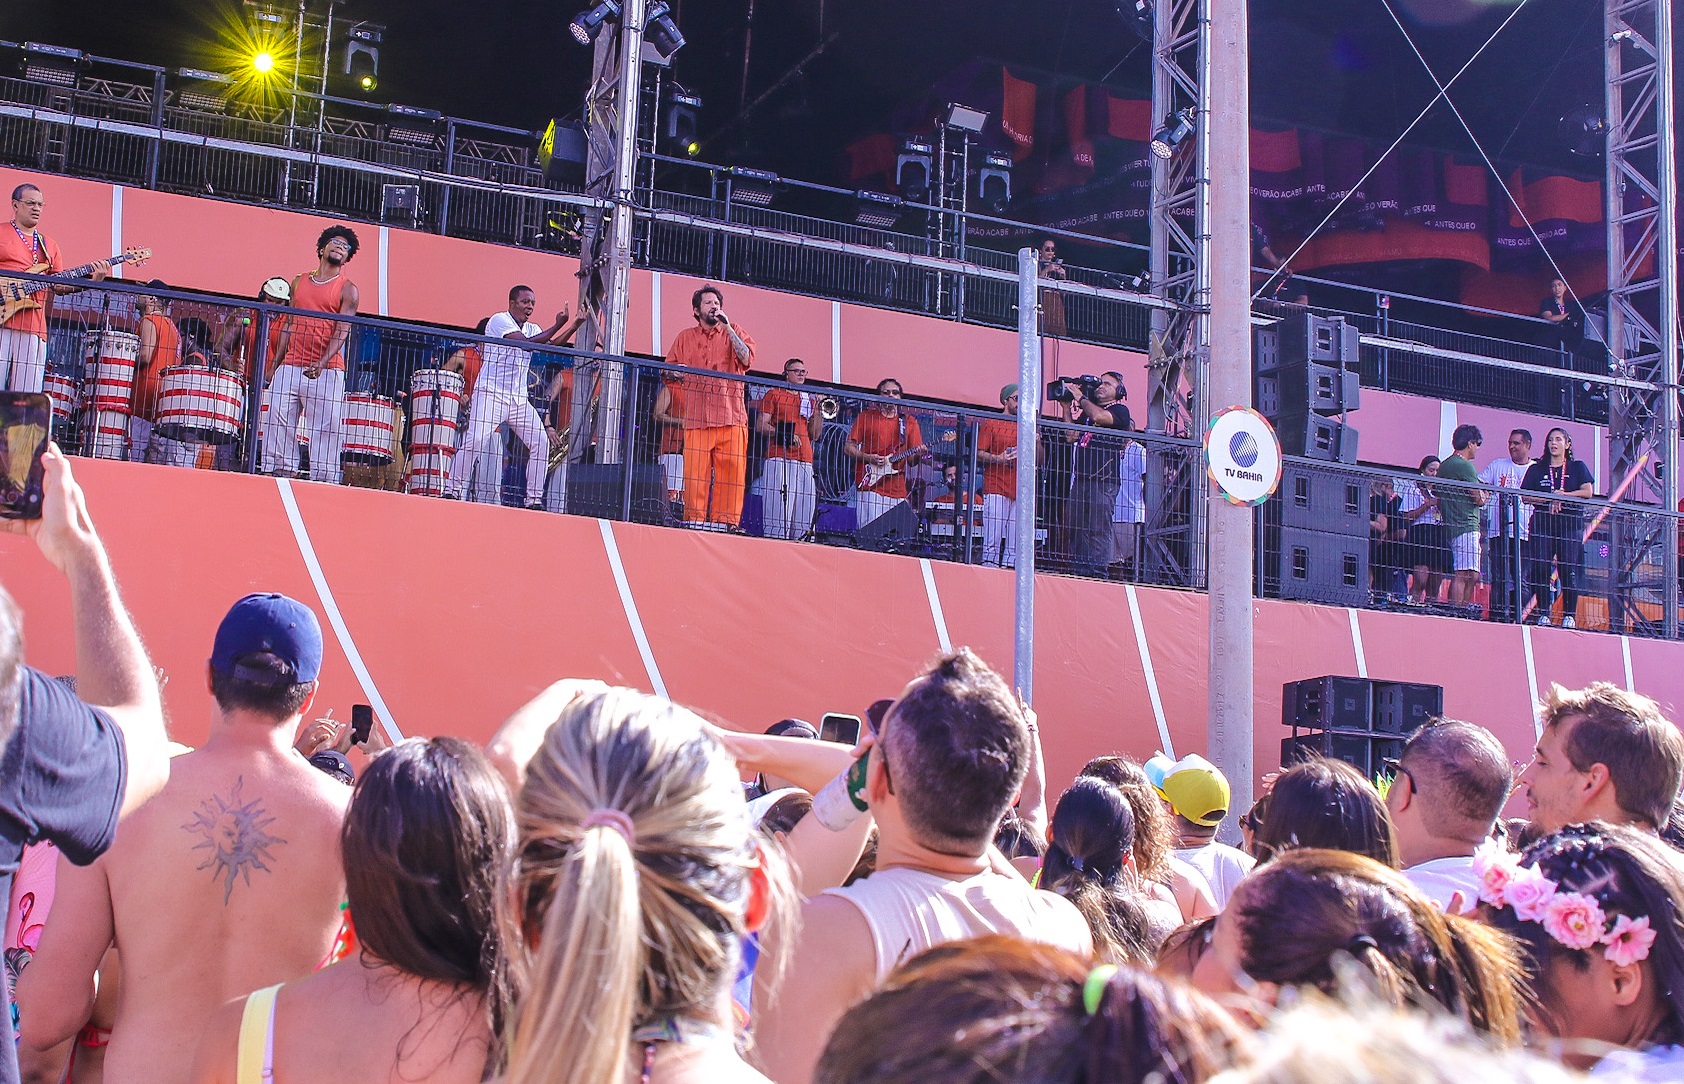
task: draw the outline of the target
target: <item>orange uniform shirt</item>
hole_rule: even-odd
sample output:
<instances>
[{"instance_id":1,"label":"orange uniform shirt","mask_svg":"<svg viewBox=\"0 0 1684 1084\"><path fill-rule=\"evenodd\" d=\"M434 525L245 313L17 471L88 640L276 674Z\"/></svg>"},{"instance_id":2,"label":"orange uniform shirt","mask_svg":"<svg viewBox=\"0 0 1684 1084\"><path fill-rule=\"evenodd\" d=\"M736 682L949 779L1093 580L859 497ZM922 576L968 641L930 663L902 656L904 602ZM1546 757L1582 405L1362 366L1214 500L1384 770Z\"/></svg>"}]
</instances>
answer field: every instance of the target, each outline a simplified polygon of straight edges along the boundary
<instances>
[{"instance_id":1,"label":"orange uniform shirt","mask_svg":"<svg viewBox=\"0 0 1684 1084\"><path fill-rule=\"evenodd\" d=\"M722 326L704 327L699 325L680 332L675 338L665 358L668 363L734 374L746 373L754 361L755 342L740 326L736 332L750 351L747 360L738 360L726 329ZM744 385L737 381L714 378L690 377L686 382L687 396L684 428L705 428L747 425L747 413L744 401Z\"/></svg>"},{"instance_id":2,"label":"orange uniform shirt","mask_svg":"<svg viewBox=\"0 0 1684 1084\"><path fill-rule=\"evenodd\" d=\"M849 441L858 443L865 454L892 456L923 443L917 420L902 413L890 418L874 408L867 408L857 417L849 434ZM897 473L888 476L868 491L892 498L905 498L908 492L904 470L906 461L895 464ZM856 485L865 490L866 463L858 460L855 472Z\"/></svg>"},{"instance_id":3,"label":"orange uniform shirt","mask_svg":"<svg viewBox=\"0 0 1684 1084\"><path fill-rule=\"evenodd\" d=\"M658 455L683 454L683 427L661 423L659 427ZM672 417L685 418L687 406L687 392L684 384L668 380L664 385L665 390L669 393L670 403L667 414Z\"/></svg>"},{"instance_id":4,"label":"orange uniform shirt","mask_svg":"<svg viewBox=\"0 0 1684 1084\"><path fill-rule=\"evenodd\" d=\"M155 346L148 363L142 364L138 358L133 401L136 414L150 420L156 413L161 386L161 371L181 363L181 341L178 328L170 317L161 313L151 313L142 317L142 324L151 326L155 336Z\"/></svg>"},{"instance_id":5,"label":"orange uniform shirt","mask_svg":"<svg viewBox=\"0 0 1684 1084\"><path fill-rule=\"evenodd\" d=\"M0 270L27 271L44 261L48 266L46 273L56 273L64 270L63 258L56 243L38 230L21 236L13 222L0 226ZM30 295L43 306L20 311L3 325L6 329L33 335L45 340L47 336L46 306L52 296L49 288ZM36 247L37 237L42 251L38 253Z\"/></svg>"},{"instance_id":6,"label":"orange uniform shirt","mask_svg":"<svg viewBox=\"0 0 1684 1084\"><path fill-rule=\"evenodd\" d=\"M778 387L769 390L760 400L759 409L762 415L771 418L775 435L780 422L791 428L796 447L788 447L773 441L768 444L766 457L790 459L810 464L815 460L809 432L810 417L819 410L818 395L811 392L803 392L793 388ZM808 415L802 416L801 407L803 396L808 400Z\"/></svg>"},{"instance_id":7,"label":"orange uniform shirt","mask_svg":"<svg viewBox=\"0 0 1684 1084\"><path fill-rule=\"evenodd\" d=\"M979 451L997 455L1017 445L1018 436L1016 418L999 418L984 420L979 427L977 447ZM1016 498L1017 464L1013 462L1008 464L988 463L983 464L983 493Z\"/></svg>"},{"instance_id":8,"label":"orange uniform shirt","mask_svg":"<svg viewBox=\"0 0 1684 1084\"><path fill-rule=\"evenodd\" d=\"M337 321L300 316L287 316L287 325L290 332L290 340L284 364L306 368L316 364L339 329L344 326ZM292 305L300 310L337 314L340 310L343 292L348 281L342 273L326 284L317 284L308 273L295 279ZM344 370L345 364L342 349L325 362L324 368Z\"/></svg>"}]
</instances>

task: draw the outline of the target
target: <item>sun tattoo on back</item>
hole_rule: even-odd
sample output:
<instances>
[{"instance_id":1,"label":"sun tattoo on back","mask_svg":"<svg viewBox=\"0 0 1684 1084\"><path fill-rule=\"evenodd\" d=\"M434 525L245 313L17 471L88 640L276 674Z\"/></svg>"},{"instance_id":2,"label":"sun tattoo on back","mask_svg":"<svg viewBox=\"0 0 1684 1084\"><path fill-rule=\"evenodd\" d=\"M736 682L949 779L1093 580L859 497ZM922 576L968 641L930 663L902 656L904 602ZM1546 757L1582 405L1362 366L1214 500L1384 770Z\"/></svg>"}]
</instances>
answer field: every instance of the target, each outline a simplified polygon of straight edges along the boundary
<instances>
[{"instance_id":1,"label":"sun tattoo on back","mask_svg":"<svg viewBox=\"0 0 1684 1084\"><path fill-rule=\"evenodd\" d=\"M239 776L226 798L216 794L202 801L192 820L182 825L182 829L201 838L191 849L211 852L196 869L212 871L212 877L224 880L224 904L229 901L236 879L242 879L249 887L252 869L264 872L272 872L267 863L273 859L269 848L288 842L271 834L266 829L277 819L263 808L260 798L246 801L242 798L243 776Z\"/></svg>"}]
</instances>

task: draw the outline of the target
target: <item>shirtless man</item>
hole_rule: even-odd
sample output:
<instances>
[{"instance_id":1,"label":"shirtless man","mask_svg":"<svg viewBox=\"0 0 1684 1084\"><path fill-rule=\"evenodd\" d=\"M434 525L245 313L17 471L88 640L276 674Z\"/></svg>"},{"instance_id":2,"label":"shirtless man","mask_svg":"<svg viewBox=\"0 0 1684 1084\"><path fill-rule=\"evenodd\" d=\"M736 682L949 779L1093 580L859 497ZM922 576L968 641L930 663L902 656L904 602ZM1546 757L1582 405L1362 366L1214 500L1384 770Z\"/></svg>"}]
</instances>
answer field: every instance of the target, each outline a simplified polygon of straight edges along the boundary
<instances>
[{"instance_id":1,"label":"shirtless man","mask_svg":"<svg viewBox=\"0 0 1684 1084\"><path fill-rule=\"evenodd\" d=\"M113 943L123 957L124 973L106 1059L107 1079L143 1084L188 1081L192 1057L206 1023L223 1003L254 989L306 975L327 956L339 928L344 889L338 838L351 790L314 768L291 747L299 722L314 696L323 651L319 624L310 609L284 595L250 595L236 603L218 629L207 677L215 704L209 737L201 749L174 759L166 788L125 822L119 840L92 868L99 875L76 879L58 894L44 939L60 940L62 970L30 995L32 1040L44 1047L80 1031L93 1005L93 970Z\"/></svg>"}]
</instances>

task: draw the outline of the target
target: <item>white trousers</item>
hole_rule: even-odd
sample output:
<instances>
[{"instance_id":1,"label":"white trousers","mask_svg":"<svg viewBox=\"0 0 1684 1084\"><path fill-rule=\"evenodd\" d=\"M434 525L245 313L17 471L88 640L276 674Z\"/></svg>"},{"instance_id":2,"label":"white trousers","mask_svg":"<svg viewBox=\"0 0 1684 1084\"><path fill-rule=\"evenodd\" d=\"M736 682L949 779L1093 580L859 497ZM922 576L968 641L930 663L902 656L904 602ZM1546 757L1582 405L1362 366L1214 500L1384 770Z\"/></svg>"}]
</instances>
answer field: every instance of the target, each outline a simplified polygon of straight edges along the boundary
<instances>
[{"instance_id":1,"label":"white trousers","mask_svg":"<svg viewBox=\"0 0 1684 1084\"><path fill-rule=\"evenodd\" d=\"M0 327L0 390L27 392L39 392L43 389L46 357L46 341L35 335Z\"/></svg>"},{"instance_id":2,"label":"white trousers","mask_svg":"<svg viewBox=\"0 0 1684 1084\"><path fill-rule=\"evenodd\" d=\"M265 473L293 476L297 471L297 427L302 413L304 430L309 442L312 480L338 485L342 479L341 461L344 439L344 397L345 371L325 368L315 379L306 378L302 366L282 365L276 368L269 387L270 409L264 436L262 468Z\"/></svg>"},{"instance_id":3,"label":"white trousers","mask_svg":"<svg viewBox=\"0 0 1684 1084\"><path fill-rule=\"evenodd\" d=\"M816 491L812 465L795 459L778 457L766 459L759 484L765 537L800 540L811 531L816 505Z\"/></svg>"},{"instance_id":4,"label":"white trousers","mask_svg":"<svg viewBox=\"0 0 1684 1084\"><path fill-rule=\"evenodd\" d=\"M154 433L154 424L150 421L133 415L129 422L129 460L133 462L144 462L190 468L196 466L199 444L180 441Z\"/></svg>"},{"instance_id":5,"label":"white trousers","mask_svg":"<svg viewBox=\"0 0 1684 1084\"><path fill-rule=\"evenodd\" d=\"M684 458L682 452L658 455L658 460L663 472L669 499L681 499L684 487Z\"/></svg>"},{"instance_id":6,"label":"white trousers","mask_svg":"<svg viewBox=\"0 0 1684 1084\"><path fill-rule=\"evenodd\" d=\"M999 494L983 494L982 499L983 545L982 564L1015 567L1016 527L1015 500Z\"/></svg>"},{"instance_id":7,"label":"white trousers","mask_svg":"<svg viewBox=\"0 0 1684 1084\"><path fill-rule=\"evenodd\" d=\"M548 436L537 412L523 396L476 388L471 400L468 425L451 467L449 492L459 498L463 496L469 478L480 464L481 457L490 455L496 443L497 465L501 465L501 446L495 433L499 425L506 424L529 449L526 477L526 499L529 504L543 499L550 447ZM499 471L496 483L500 491L501 476Z\"/></svg>"}]
</instances>

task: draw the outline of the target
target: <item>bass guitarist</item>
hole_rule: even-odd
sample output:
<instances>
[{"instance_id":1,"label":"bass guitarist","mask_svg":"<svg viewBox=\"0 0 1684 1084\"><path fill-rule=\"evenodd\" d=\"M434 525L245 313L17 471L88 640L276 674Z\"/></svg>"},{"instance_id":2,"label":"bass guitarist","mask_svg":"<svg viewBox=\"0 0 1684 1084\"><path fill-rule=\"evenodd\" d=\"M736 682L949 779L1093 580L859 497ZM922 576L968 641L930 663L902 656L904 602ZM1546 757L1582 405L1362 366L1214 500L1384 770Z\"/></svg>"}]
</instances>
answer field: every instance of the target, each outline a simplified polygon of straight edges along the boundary
<instances>
[{"instance_id":1,"label":"bass guitarist","mask_svg":"<svg viewBox=\"0 0 1684 1084\"><path fill-rule=\"evenodd\" d=\"M863 527L907 499L908 492L904 467L919 461L928 454L916 419L903 414L896 401L904 395L900 383L891 377L878 383L876 391L884 400L861 412L851 428L845 448L847 455L856 461L856 506L857 527Z\"/></svg>"},{"instance_id":2,"label":"bass guitarist","mask_svg":"<svg viewBox=\"0 0 1684 1084\"><path fill-rule=\"evenodd\" d=\"M34 303L15 312L0 327L0 389L35 393L42 390L45 370L47 338L46 304L50 295L74 292L80 288L69 284L56 284L29 295ZM8 228L0 229L0 270L52 275L64 271L64 263L57 244L38 229L44 206L43 194L36 185L25 183L12 190L13 217ZM90 265L89 277L96 281L105 279L111 270L108 260Z\"/></svg>"}]
</instances>

